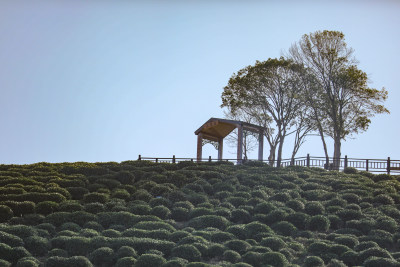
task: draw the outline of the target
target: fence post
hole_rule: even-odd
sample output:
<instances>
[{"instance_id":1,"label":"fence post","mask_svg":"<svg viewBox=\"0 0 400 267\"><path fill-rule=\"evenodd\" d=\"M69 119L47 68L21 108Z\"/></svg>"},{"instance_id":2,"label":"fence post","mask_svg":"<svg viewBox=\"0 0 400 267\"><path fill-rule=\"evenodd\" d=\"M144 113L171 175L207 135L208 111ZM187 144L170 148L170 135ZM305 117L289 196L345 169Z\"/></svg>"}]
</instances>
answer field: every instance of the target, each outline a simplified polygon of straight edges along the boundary
<instances>
[{"instance_id":1,"label":"fence post","mask_svg":"<svg viewBox=\"0 0 400 267\"><path fill-rule=\"evenodd\" d=\"M209 156L209 160L207 161L211 162L212 160L211 161L211 156Z\"/></svg>"},{"instance_id":2,"label":"fence post","mask_svg":"<svg viewBox=\"0 0 400 267\"><path fill-rule=\"evenodd\" d=\"M158 163L158 159L157 157L155 162Z\"/></svg>"},{"instance_id":3,"label":"fence post","mask_svg":"<svg viewBox=\"0 0 400 267\"><path fill-rule=\"evenodd\" d=\"M347 168L348 166L348 159L347 155L345 155L344 164L344 168Z\"/></svg>"},{"instance_id":4,"label":"fence post","mask_svg":"<svg viewBox=\"0 0 400 267\"><path fill-rule=\"evenodd\" d=\"M173 163L175 163L176 162L175 155L173 155L172 162Z\"/></svg>"},{"instance_id":5,"label":"fence post","mask_svg":"<svg viewBox=\"0 0 400 267\"><path fill-rule=\"evenodd\" d=\"M193 158L191 158L191 162L193 162Z\"/></svg>"},{"instance_id":6,"label":"fence post","mask_svg":"<svg viewBox=\"0 0 400 267\"><path fill-rule=\"evenodd\" d=\"M141 155L138 156L138 161L141 161Z\"/></svg>"},{"instance_id":7,"label":"fence post","mask_svg":"<svg viewBox=\"0 0 400 267\"><path fill-rule=\"evenodd\" d=\"M311 155L307 154L307 164L306 162L308 169L310 166L310 156Z\"/></svg>"},{"instance_id":8,"label":"fence post","mask_svg":"<svg viewBox=\"0 0 400 267\"><path fill-rule=\"evenodd\" d=\"M390 157L388 157L387 162L387 174L390 174Z\"/></svg>"},{"instance_id":9,"label":"fence post","mask_svg":"<svg viewBox=\"0 0 400 267\"><path fill-rule=\"evenodd\" d=\"M370 160L366 159L366 170L368 173L369 169L369 161Z\"/></svg>"}]
</instances>

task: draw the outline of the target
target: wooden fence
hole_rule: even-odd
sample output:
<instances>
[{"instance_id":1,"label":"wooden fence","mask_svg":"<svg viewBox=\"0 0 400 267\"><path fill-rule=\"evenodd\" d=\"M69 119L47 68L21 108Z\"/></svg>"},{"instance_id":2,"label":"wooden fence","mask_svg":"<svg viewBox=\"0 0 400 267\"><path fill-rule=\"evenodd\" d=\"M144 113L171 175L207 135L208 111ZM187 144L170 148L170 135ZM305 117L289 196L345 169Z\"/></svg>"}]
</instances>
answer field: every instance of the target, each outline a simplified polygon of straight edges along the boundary
<instances>
[{"instance_id":1,"label":"wooden fence","mask_svg":"<svg viewBox=\"0 0 400 267\"><path fill-rule=\"evenodd\" d=\"M400 160L393 160L389 157L386 159L368 159L348 158L347 155L334 163L332 157L328 163L324 157L313 157L308 154L306 157L298 157L293 160L289 159L282 159L279 167L295 166L314 167L324 168L329 170L336 169L343 170L348 167L352 167L363 171L392 174L400 174ZM183 161L189 161L198 162L197 158L177 158L174 154L172 158L164 157L143 157L139 154L138 160L144 160L159 163L177 163ZM219 160L210 156L207 158L202 158L200 162L214 162ZM232 159L223 159L219 161L227 161L239 164L245 160ZM277 160L271 163L267 160L262 161L265 162L277 168ZM254 161L256 160L248 159L248 161ZM337 169L334 164L338 165Z\"/></svg>"}]
</instances>

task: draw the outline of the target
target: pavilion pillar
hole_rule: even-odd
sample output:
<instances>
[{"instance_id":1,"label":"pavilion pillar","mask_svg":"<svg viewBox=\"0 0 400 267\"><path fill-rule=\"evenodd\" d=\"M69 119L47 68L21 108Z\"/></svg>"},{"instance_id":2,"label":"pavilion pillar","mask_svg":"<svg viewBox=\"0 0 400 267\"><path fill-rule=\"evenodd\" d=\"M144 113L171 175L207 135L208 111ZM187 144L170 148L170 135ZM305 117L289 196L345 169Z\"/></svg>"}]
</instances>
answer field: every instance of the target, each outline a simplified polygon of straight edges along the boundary
<instances>
[{"instance_id":1,"label":"pavilion pillar","mask_svg":"<svg viewBox=\"0 0 400 267\"><path fill-rule=\"evenodd\" d=\"M202 158L202 154L203 140L203 134L201 133L198 134L197 147L197 162L201 162Z\"/></svg>"},{"instance_id":2,"label":"pavilion pillar","mask_svg":"<svg viewBox=\"0 0 400 267\"><path fill-rule=\"evenodd\" d=\"M223 157L223 138L220 138L218 142L218 160L221 161Z\"/></svg>"},{"instance_id":3,"label":"pavilion pillar","mask_svg":"<svg viewBox=\"0 0 400 267\"><path fill-rule=\"evenodd\" d=\"M238 125L237 130L238 128L238 135L237 133L238 138L237 149L237 163L240 164L242 163L243 147L243 127L242 125Z\"/></svg>"},{"instance_id":4,"label":"pavilion pillar","mask_svg":"<svg viewBox=\"0 0 400 267\"><path fill-rule=\"evenodd\" d=\"M258 140L259 144L258 153L258 159L259 161L263 161L263 153L264 141L263 143L264 139L264 134L263 130L260 130Z\"/></svg>"}]
</instances>

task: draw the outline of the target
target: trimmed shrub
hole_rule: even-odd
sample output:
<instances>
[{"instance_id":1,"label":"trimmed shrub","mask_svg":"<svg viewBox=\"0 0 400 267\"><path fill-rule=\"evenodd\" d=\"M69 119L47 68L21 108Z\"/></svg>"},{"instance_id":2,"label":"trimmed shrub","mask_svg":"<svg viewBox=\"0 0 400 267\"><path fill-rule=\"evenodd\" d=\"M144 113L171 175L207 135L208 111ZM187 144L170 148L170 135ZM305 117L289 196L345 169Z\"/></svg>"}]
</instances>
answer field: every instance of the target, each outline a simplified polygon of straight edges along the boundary
<instances>
[{"instance_id":1,"label":"trimmed shrub","mask_svg":"<svg viewBox=\"0 0 400 267\"><path fill-rule=\"evenodd\" d=\"M65 188L67 189L71 196L71 199L76 200L81 200L85 194L89 193L89 190L84 187L69 187Z\"/></svg>"},{"instance_id":2,"label":"trimmed shrub","mask_svg":"<svg viewBox=\"0 0 400 267\"><path fill-rule=\"evenodd\" d=\"M262 239L260 243L262 246L271 248L274 251L278 251L283 248L286 247L286 243L280 238L276 236L270 236L272 237L267 237Z\"/></svg>"},{"instance_id":3,"label":"trimmed shrub","mask_svg":"<svg viewBox=\"0 0 400 267\"><path fill-rule=\"evenodd\" d=\"M355 251L363 251L369 248L379 248L379 246L376 242L372 241L363 241L361 242L357 245L354 247Z\"/></svg>"},{"instance_id":4,"label":"trimmed shrub","mask_svg":"<svg viewBox=\"0 0 400 267\"><path fill-rule=\"evenodd\" d=\"M327 253L330 247L331 246L323 242L319 241L318 241L309 245L308 249L307 250L310 254L318 256L323 254Z\"/></svg>"},{"instance_id":5,"label":"trimmed shrub","mask_svg":"<svg viewBox=\"0 0 400 267\"><path fill-rule=\"evenodd\" d=\"M382 194L375 196L373 199L373 203L377 204L390 205L394 204L395 203L392 197L388 195L384 194Z\"/></svg>"},{"instance_id":6,"label":"trimmed shrub","mask_svg":"<svg viewBox=\"0 0 400 267\"><path fill-rule=\"evenodd\" d=\"M14 266L19 267L40 267L39 262L36 258L32 257L25 257L20 259L19 259L16 265Z\"/></svg>"},{"instance_id":7,"label":"trimmed shrub","mask_svg":"<svg viewBox=\"0 0 400 267\"><path fill-rule=\"evenodd\" d=\"M360 261L363 262L368 259L368 258L373 256L383 258L392 259L392 257L390 253L386 250L381 248L376 247L372 247L362 251L359 253Z\"/></svg>"},{"instance_id":8,"label":"trimmed shrub","mask_svg":"<svg viewBox=\"0 0 400 267\"><path fill-rule=\"evenodd\" d=\"M250 252L245 253L242 258L244 262L249 264L252 266L257 267L261 266L262 257L262 253L252 251L248 251Z\"/></svg>"},{"instance_id":9,"label":"trimmed shrub","mask_svg":"<svg viewBox=\"0 0 400 267\"><path fill-rule=\"evenodd\" d=\"M320 215L314 215L316 216L312 216L308 222L308 226L307 228L312 231L314 231L327 232L330 226L330 221L326 216Z\"/></svg>"},{"instance_id":10,"label":"trimmed shrub","mask_svg":"<svg viewBox=\"0 0 400 267\"><path fill-rule=\"evenodd\" d=\"M315 215L323 214L325 212L325 208L324 207L320 202L314 201L310 201L305 204L305 212L310 215L312 216Z\"/></svg>"},{"instance_id":11,"label":"trimmed shrub","mask_svg":"<svg viewBox=\"0 0 400 267\"><path fill-rule=\"evenodd\" d=\"M0 243L4 243L12 247L19 246L23 246L24 242L23 241L20 237L7 233L6 232L0 231Z\"/></svg>"},{"instance_id":12,"label":"trimmed shrub","mask_svg":"<svg viewBox=\"0 0 400 267\"><path fill-rule=\"evenodd\" d=\"M262 263L267 265L271 265L275 267L285 267L289 265L289 263L285 256L281 253L277 252L269 252L262 254Z\"/></svg>"},{"instance_id":13,"label":"trimmed shrub","mask_svg":"<svg viewBox=\"0 0 400 267\"><path fill-rule=\"evenodd\" d=\"M232 222L239 223L247 223L251 221L252 219L252 217L248 211L244 209L235 209L231 212L231 216L230 219Z\"/></svg>"},{"instance_id":14,"label":"trimmed shrub","mask_svg":"<svg viewBox=\"0 0 400 267\"><path fill-rule=\"evenodd\" d=\"M92 229L97 231L98 232L104 231L103 230L104 228L96 221L90 221L86 222L83 226L83 228Z\"/></svg>"},{"instance_id":15,"label":"trimmed shrub","mask_svg":"<svg viewBox=\"0 0 400 267\"><path fill-rule=\"evenodd\" d=\"M270 227L262 223L258 222L252 222L244 225L244 229L246 234L246 238L254 238L258 235L264 233L273 233L273 232Z\"/></svg>"},{"instance_id":16,"label":"trimmed shrub","mask_svg":"<svg viewBox=\"0 0 400 267\"><path fill-rule=\"evenodd\" d=\"M0 223L5 222L6 222L12 218L13 216L13 212L11 208L5 205L0 205Z\"/></svg>"},{"instance_id":17,"label":"trimmed shrub","mask_svg":"<svg viewBox=\"0 0 400 267\"><path fill-rule=\"evenodd\" d=\"M92 203L96 202L101 203L106 203L109 197L107 194L100 193L94 192L93 193L89 193L84 195L83 198L83 202L86 203Z\"/></svg>"},{"instance_id":18,"label":"trimmed shrub","mask_svg":"<svg viewBox=\"0 0 400 267\"><path fill-rule=\"evenodd\" d=\"M229 240L231 241L227 241L225 244L226 247L239 253L239 254L243 254L252 247L251 246L251 245L245 241L241 240Z\"/></svg>"},{"instance_id":19,"label":"trimmed shrub","mask_svg":"<svg viewBox=\"0 0 400 267\"><path fill-rule=\"evenodd\" d=\"M137 253L132 247L126 246L121 246L116 253L116 256L117 258L132 257L136 258L137 257Z\"/></svg>"},{"instance_id":20,"label":"trimmed shrub","mask_svg":"<svg viewBox=\"0 0 400 267\"><path fill-rule=\"evenodd\" d=\"M200 216L192 219L188 222L188 226L196 229L200 229L209 227L213 227L222 230L224 230L227 226L229 222L227 219L221 216L213 215L203 215L205 216Z\"/></svg>"},{"instance_id":21,"label":"trimmed shrub","mask_svg":"<svg viewBox=\"0 0 400 267\"><path fill-rule=\"evenodd\" d=\"M258 204L257 204L254 209L254 213L257 214L264 214L266 215L275 209L277 208L271 203L269 202L263 202Z\"/></svg>"},{"instance_id":22,"label":"trimmed shrub","mask_svg":"<svg viewBox=\"0 0 400 267\"><path fill-rule=\"evenodd\" d=\"M10 234L15 235L23 239L24 239L31 236L37 235L37 230L34 228L30 226L24 225L10 225L0 230L2 230Z\"/></svg>"},{"instance_id":23,"label":"trimmed shrub","mask_svg":"<svg viewBox=\"0 0 400 267\"><path fill-rule=\"evenodd\" d=\"M162 267L185 267L187 265L188 261L180 258L174 258L170 260L163 264Z\"/></svg>"},{"instance_id":24,"label":"trimmed shrub","mask_svg":"<svg viewBox=\"0 0 400 267\"><path fill-rule=\"evenodd\" d=\"M183 244L185 245L180 245L173 248L171 252L173 257L179 257L185 259L189 261L199 261L201 258L201 254L200 252L195 246L187 244Z\"/></svg>"},{"instance_id":25,"label":"trimmed shrub","mask_svg":"<svg viewBox=\"0 0 400 267\"><path fill-rule=\"evenodd\" d=\"M68 253L68 255L73 256L82 256L86 255L89 251L90 247L90 239L85 237L73 236L65 240L65 249Z\"/></svg>"},{"instance_id":26,"label":"trimmed shrub","mask_svg":"<svg viewBox=\"0 0 400 267\"><path fill-rule=\"evenodd\" d=\"M357 238L352 236L338 236L334 238L334 242L341 244L353 249L354 248L359 244L359 242Z\"/></svg>"},{"instance_id":27,"label":"trimmed shrub","mask_svg":"<svg viewBox=\"0 0 400 267\"><path fill-rule=\"evenodd\" d=\"M90 253L88 257L91 262L97 266L111 266L113 265L115 261L114 252L111 248L107 247L103 247L96 249Z\"/></svg>"},{"instance_id":28,"label":"trimmed shrub","mask_svg":"<svg viewBox=\"0 0 400 267\"><path fill-rule=\"evenodd\" d=\"M320 257L316 256L308 256L304 261L304 267L321 267L325 266L324 263L324 262Z\"/></svg>"},{"instance_id":29,"label":"trimmed shrub","mask_svg":"<svg viewBox=\"0 0 400 267\"><path fill-rule=\"evenodd\" d=\"M12 209L13 213L14 216L18 216L19 217L23 215L35 213L35 203L31 201L5 201L4 203Z\"/></svg>"},{"instance_id":30,"label":"trimmed shrub","mask_svg":"<svg viewBox=\"0 0 400 267\"><path fill-rule=\"evenodd\" d=\"M117 173L116 178L121 184L133 184L135 180L135 177L133 173L126 171L121 171Z\"/></svg>"},{"instance_id":31,"label":"trimmed shrub","mask_svg":"<svg viewBox=\"0 0 400 267\"><path fill-rule=\"evenodd\" d=\"M0 259L9 260L11 261L13 256L12 253L13 249L9 245L2 243L0 243Z\"/></svg>"},{"instance_id":32,"label":"trimmed shrub","mask_svg":"<svg viewBox=\"0 0 400 267\"><path fill-rule=\"evenodd\" d=\"M162 256L153 254L142 254L137 260L135 266L136 267L141 267L156 266L160 266L165 263L166 263L166 261Z\"/></svg>"},{"instance_id":33,"label":"trimmed shrub","mask_svg":"<svg viewBox=\"0 0 400 267\"><path fill-rule=\"evenodd\" d=\"M383 267L381 266L390 267L399 267L400 265L396 260L386 258L376 257L371 257L364 261L363 266L368 267Z\"/></svg>"},{"instance_id":34,"label":"trimmed shrub","mask_svg":"<svg viewBox=\"0 0 400 267\"><path fill-rule=\"evenodd\" d=\"M361 197L354 193L343 193L345 194L341 194L341 198L345 200L350 203L356 203L356 204L360 202L361 201Z\"/></svg>"},{"instance_id":35,"label":"trimmed shrub","mask_svg":"<svg viewBox=\"0 0 400 267\"><path fill-rule=\"evenodd\" d=\"M233 250L226 250L223 254L223 259L231 263L235 263L240 261L241 259L241 257L239 253Z\"/></svg>"},{"instance_id":36,"label":"trimmed shrub","mask_svg":"<svg viewBox=\"0 0 400 267\"><path fill-rule=\"evenodd\" d=\"M49 251L47 256L50 257L56 256L63 257L68 257L68 252L63 249L55 248Z\"/></svg>"},{"instance_id":37,"label":"trimmed shrub","mask_svg":"<svg viewBox=\"0 0 400 267\"><path fill-rule=\"evenodd\" d=\"M344 209L337 212L337 214L341 219L345 221L354 220L358 220L362 218L363 216L362 212L357 210L348 209Z\"/></svg>"},{"instance_id":38,"label":"trimmed shrub","mask_svg":"<svg viewBox=\"0 0 400 267\"><path fill-rule=\"evenodd\" d=\"M167 230L171 232L175 231L175 228L169 224L165 222L161 221L141 221L143 222L139 222L133 226L137 229L150 230L159 230L163 229Z\"/></svg>"},{"instance_id":39,"label":"trimmed shrub","mask_svg":"<svg viewBox=\"0 0 400 267\"><path fill-rule=\"evenodd\" d=\"M208 246L206 255L202 255L210 259L215 258L221 258L226 249L225 250L225 246L221 244L213 244L209 246Z\"/></svg>"},{"instance_id":40,"label":"trimmed shrub","mask_svg":"<svg viewBox=\"0 0 400 267\"><path fill-rule=\"evenodd\" d=\"M50 248L50 245L47 239L37 236L31 236L25 239L24 240L25 244L25 248L31 253L35 256L43 256L47 253Z\"/></svg>"},{"instance_id":41,"label":"trimmed shrub","mask_svg":"<svg viewBox=\"0 0 400 267\"><path fill-rule=\"evenodd\" d=\"M13 263L14 263L19 259L26 257L30 257L32 256L30 252L25 248L22 246L17 246L19 247L14 247L12 250L12 255Z\"/></svg>"},{"instance_id":42,"label":"trimmed shrub","mask_svg":"<svg viewBox=\"0 0 400 267\"><path fill-rule=\"evenodd\" d=\"M286 218L287 221L291 223L298 228L302 230L306 229L307 224L310 218L310 215L300 212L294 212L296 213L289 214Z\"/></svg>"},{"instance_id":43,"label":"trimmed shrub","mask_svg":"<svg viewBox=\"0 0 400 267\"><path fill-rule=\"evenodd\" d=\"M88 203L84 205L84 211L94 214L95 214L106 211L105 210L105 208L104 204L98 202L94 202L92 203Z\"/></svg>"},{"instance_id":44,"label":"trimmed shrub","mask_svg":"<svg viewBox=\"0 0 400 267\"><path fill-rule=\"evenodd\" d=\"M135 266L136 260L134 257L122 257L124 258L119 258L116 263L115 266L116 267L130 267Z\"/></svg>"},{"instance_id":45,"label":"trimmed shrub","mask_svg":"<svg viewBox=\"0 0 400 267\"><path fill-rule=\"evenodd\" d=\"M286 201L286 206L296 211L303 211L305 208L305 206L303 202L299 200L295 199L291 200L287 202Z\"/></svg>"},{"instance_id":46,"label":"trimmed shrub","mask_svg":"<svg viewBox=\"0 0 400 267\"><path fill-rule=\"evenodd\" d=\"M272 210L265 218L266 223L268 224L272 224L276 222L279 222L285 220L288 215L288 213L284 210L279 208L279 209Z\"/></svg>"},{"instance_id":47,"label":"trimmed shrub","mask_svg":"<svg viewBox=\"0 0 400 267\"><path fill-rule=\"evenodd\" d=\"M291 223L287 221L282 221L275 223L272 227L272 229L277 233L281 235L287 236L291 236L295 234L298 231L296 227Z\"/></svg>"},{"instance_id":48,"label":"trimmed shrub","mask_svg":"<svg viewBox=\"0 0 400 267\"><path fill-rule=\"evenodd\" d=\"M372 177L372 179L373 181L377 183L377 182L384 181L389 181L394 179L391 175L387 174L379 174Z\"/></svg>"},{"instance_id":49,"label":"trimmed shrub","mask_svg":"<svg viewBox=\"0 0 400 267\"><path fill-rule=\"evenodd\" d=\"M212 242L219 243L223 243L230 240L232 240L236 237L232 234L227 232L223 232L217 231L219 232L211 232L211 236L210 239Z\"/></svg>"},{"instance_id":50,"label":"trimmed shrub","mask_svg":"<svg viewBox=\"0 0 400 267\"><path fill-rule=\"evenodd\" d=\"M156 216L164 220L169 218L171 214L171 212L167 207L163 206L156 206L152 208L151 213L151 214Z\"/></svg>"}]
</instances>

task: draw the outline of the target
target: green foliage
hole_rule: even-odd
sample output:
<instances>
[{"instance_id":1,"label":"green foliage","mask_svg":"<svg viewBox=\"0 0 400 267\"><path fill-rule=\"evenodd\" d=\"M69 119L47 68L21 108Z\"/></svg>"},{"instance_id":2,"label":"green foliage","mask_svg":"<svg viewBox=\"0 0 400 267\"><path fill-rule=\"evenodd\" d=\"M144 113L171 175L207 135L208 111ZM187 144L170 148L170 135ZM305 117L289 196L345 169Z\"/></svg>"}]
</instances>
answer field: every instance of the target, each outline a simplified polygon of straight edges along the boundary
<instances>
[{"instance_id":1,"label":"green foliage","mask_svg":"<svg viewBox=\"0 0 400 267\"><path fill-rule=\"evenodd\" d=\"M262 239L260 243L262 246L271 248L274 251L278 251L283 248L286 247L286 243L279 237L275 236L270 236L272 237L267 237Z\"/></svg>"},{"instance_id":2,"label":"green foliage","mask_svg":"<svg viewBox=\"0 0 400 267\"><path fill-rule=\"evenodd\" d=\"M8 233L6 232L0 231L0 243L3 243L8 245L12 247L19 246L23 246L24 242L23 242L22 238L19 237Z\"/></svg>"},{"instance_id":3,"label":"green foliage","mask_svg":"<svg viewBox=\"0 0 400 267\"><path fill-rule=\"evenodd\" d=\"M328 231L328 230L330 226L330 221L326 216L320 215L315 215L310 218L308 222L308 229L312 231L317 231L324 232Z\"/></svg>"},{"instance_id":4,"label":"green foliage","mask_svg":"<svg viewBox=\"0 0 400 267\"><path fill-rule=\"evenodd\" d=\"M50 245L47 239L37 236L31 236L24 239L25 244L25 248L31 253L35 256L43 256L47 253L50 248Z\"/></svg>"},{"instance_id":5,"label":"green foliage","mask_svg":"<svg viewBox=\"0 0 400 267\"><path fill-rule=\"evenodd\" d=\"M252 247L251 246L248 242L247 242L243 240L230 240L225 243L225 246L231 250L233 250L237 252L242 255L243 254Z\"/></svg>"},{"instance_id":6,"label":"green foliage","mask_svg":"<svg viewBox=\"0 0 400 267\"><path fill-rule=\"evenodd\" d=\"M101 203L106 203L109 197L107 194L98 193L94 192L95 193L89 193L84 195L83 198L83 202L86 203L92 203L96 202Z\"/></svg>"},{"instance_id":7,"label":"green foliage","mask_svg":"<svg viewBox=\"0 0 400 267\"><path fill-rule=\"evenodd\" d=\"M289 263L285 256L281 253L277 252L269 252L262 254L262 263L265 264L274 266L279 267L285 267L289 265Z\"/></svg>"},{"instance_id":8,"label":"green foliage","mask_svg":"<svg viewBox=\"0 0 400 267\"><path fill-rule=\"evenodd\" d=\"M115 260L114 256L114 252L111 248L107 247L102 247L97 249L96 249L90 253L88 257L91 262L97 266L111 266L114 264Z\"/></svg>"},{"instance_id":9,"label":"green foliage","mask_svg":"<svg viewBox=\"0 0 400 267\"><path fill-rule=\"evenodd\" d=\"M291 223L287 221L282 221L275 223L272 227L272 229L277 233L281 235L288 236L292 236L296 234L297 230L297 228Z\"/></svg>"},{"instance_id":10,"label":"green foliage","mask_svg":"<svg viewBox=\"0 0 400 267\"><path fill-rule=\"evenodd\" d=\"M189 261L200 261L201 257L201 253L200 252L195 246L187 244L183 244L185 245L180 245L173 248L171 252L173 257L179 257L185 259Z\"/></svg>"},{"instance_id":11,"label":"green foliage","mask_svg":"<svg viewBox=\"0 0 400 267\"><path fill-rule=\"evenodd\" d=\"M57 211L58 207L59 207L58 203L50 201L43 201L45 202L40 202L36 205L35 209L36 213L41 213L39 214L47 215L56 211Z\"/></svg>"},{"instance_id":12,"label":"green foliage","mask_svg":"<svg viewBox=\"0 0 400 267\"><path fill-rule=\"evenodd\" d=\"M309 267L322 267L324 266L324 262L320 257L316 256L308 256L304 261L304 265L302 266Z\"/></svg>"},{"instance_id":13,"label":"green foliage","mask_svg":"<svg viewBox=\"0 0 400 267\"><path fill-rule=\"evenodd\" d=\"M166 263L166 261L162 256L153 254L142 254L137 260L135 266L136 267L141 267L156 266L160 266L165 263Z\"/></svg>"},{"instance_id":14,"label":"green foliage","mask_svg":"<svg viewBox=\"0 0 400 267\"><path fill-rule=\"evenodd\" d=\"M214 227L218 229L223 230L227 227L228 223L229 223L227 219L221 216L213 215L203 215L205 216L201 216L191 219L188 223L188 225L196 229L200 229L210 227Z\"/></svg>"}]
</instances>

